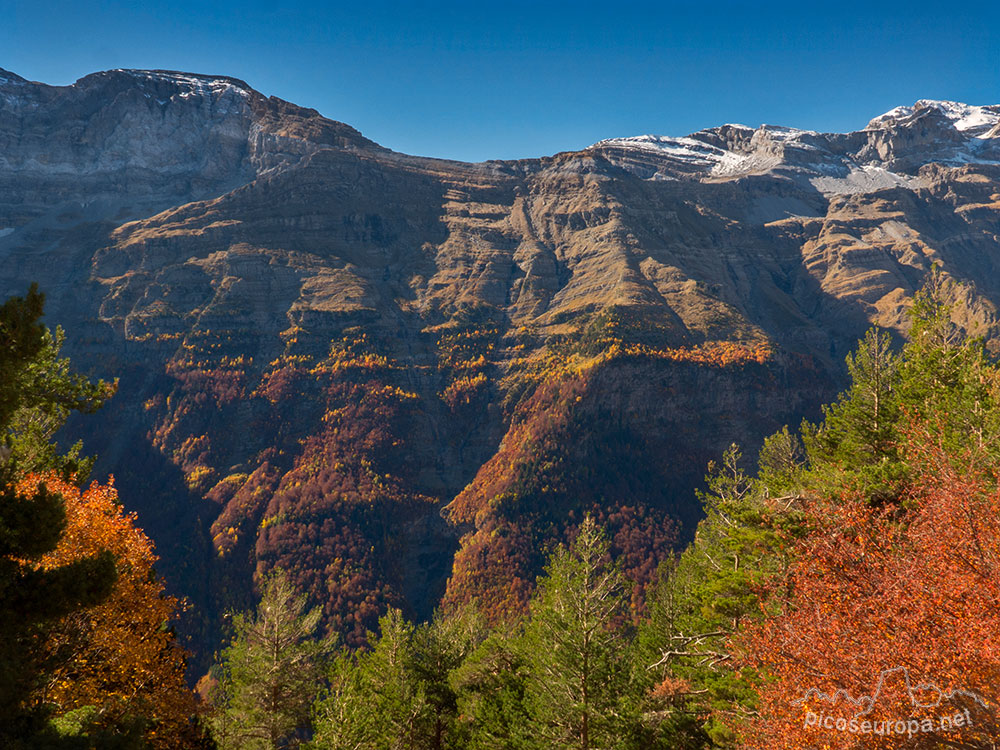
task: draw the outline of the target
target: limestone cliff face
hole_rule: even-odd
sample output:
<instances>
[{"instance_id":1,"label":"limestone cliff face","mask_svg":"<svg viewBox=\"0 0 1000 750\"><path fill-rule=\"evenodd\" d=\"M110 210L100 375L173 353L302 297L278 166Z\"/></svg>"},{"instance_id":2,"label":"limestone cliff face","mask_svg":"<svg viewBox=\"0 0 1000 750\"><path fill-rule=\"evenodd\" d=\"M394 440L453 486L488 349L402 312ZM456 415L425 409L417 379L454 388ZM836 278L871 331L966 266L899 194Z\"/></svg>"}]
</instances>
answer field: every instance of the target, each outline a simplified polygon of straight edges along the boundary
<instances>
[{"instance_id":1,"label":"limestone cliff face","mask_svg":"<svg viewBox=\"0 0 1000 750\"><path fill-rule=\"evenodd\" d=\"M691 491L707 461L735 440L752 449L769 432L812 413L837 390L844 355L871 322L905 333L906 302L934 262L967 285L964 312L994 334L1000 292L1000 108L927 101L890 111L856 133L834 134L728 125L679 138L640 135L538 160L468 164L401 155L368 141L352 128L256 91L236 79L159 71L108 71L63 87L44 86L0 70L0 295L15 294L37 279L49 298L49 321L66 327L74 360L99 375L121 375L121 393L102 415L78 426L159 544L167 575L199 605L202 644L210 643L213 617L222 606L245 603L251 573L273 565L288 566L325 606L330 624L357 638L389 600L425 615L438 599L495 598L498 607L523 601L538 566L537 551L588 510L601 510L639 579L697 515Z\"/></svg>"}]
</instances>

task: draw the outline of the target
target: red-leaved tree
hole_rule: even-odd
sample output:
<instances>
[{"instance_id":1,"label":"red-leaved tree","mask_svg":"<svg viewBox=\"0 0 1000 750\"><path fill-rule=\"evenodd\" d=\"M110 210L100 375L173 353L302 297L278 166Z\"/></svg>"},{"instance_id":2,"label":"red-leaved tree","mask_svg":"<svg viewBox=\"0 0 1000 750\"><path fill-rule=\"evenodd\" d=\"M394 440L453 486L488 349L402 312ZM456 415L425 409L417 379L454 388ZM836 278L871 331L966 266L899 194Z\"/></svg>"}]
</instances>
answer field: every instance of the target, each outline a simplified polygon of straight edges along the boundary
<instances>
[{"instance_id":1,"label":"red-leaved tree","mask_svg":"<svg viewBox=\"0 0 1000 750\"><path fill-rule=\"evenodd\" d=\"M764 676L755 718L742 729L745 747L797 750L809 747L840 748L996 748L1000 730L994 710L1000 694L1000 488L995 468L969 454L959 460L948 456L926 428L911 427L907 451L914 474L912 489L902 505L878 508L856 493L806 502L811 531L797 543L795 558L786 574L763 591L764 618L741 633L732 644L746 668L760 670Z\"/></svg>"}]
</instances>

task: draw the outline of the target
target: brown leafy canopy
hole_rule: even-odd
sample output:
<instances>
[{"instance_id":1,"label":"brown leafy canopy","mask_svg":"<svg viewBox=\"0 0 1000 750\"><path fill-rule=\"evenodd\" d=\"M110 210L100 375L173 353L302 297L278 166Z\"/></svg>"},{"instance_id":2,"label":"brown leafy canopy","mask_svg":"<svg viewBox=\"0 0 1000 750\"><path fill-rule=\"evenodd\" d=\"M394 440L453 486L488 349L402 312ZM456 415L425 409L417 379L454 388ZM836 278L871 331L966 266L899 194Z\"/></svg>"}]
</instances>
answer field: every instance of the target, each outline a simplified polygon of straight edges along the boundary
<instances>
[{"instance_id":1,"label":"brown leafy canopy","mask_svg":"<svg viewBox=\"0 0 1000 750\"><path fill-rule=\"evenodd\" d=\"M43 311L44 298L33 284L25 298L13 297L0 306L0 602L0 717L0 742L11 745L34 741L43 729L45 714L28 706L30 693L45 676L36 644L41 630L53 621L105 599L115 578L114 561L105 550L63 566L41 568L38 559L55 549L65 529L66 517L63 500L58 493L38 484L23 492L15 484L30 466L43 465L68 476L80 468L75 448L66 456L60 456L50 437L72 411L95 410L112 389L101 382L95 385L71 371L68 360L58 358L59 333L54 339L39 321Z\"/></svg>"},{"instance_id":2,"label":"brown leafy canopy","mask_svg":"<svg viewBox=\"0 0 1000 750\"><path fill-rule=\"evenodd\" d=\"M56 548L41 559L42 569L54 569L91 556L104 549L112 553L119 574L109 597L102 603L60 619L45 630L41 648L49 668L45 685L32 697L36 703L50 705L58 716L87 707L95 707L100 726L111 727L137 721L146 726L145 737L153 748L187 748L195 745L198 736L192 723L195 710L194 698L184 681L185 658L169 627L179 608L178 599L165 595L162 583L153 570L157 557L150 541L135 524L135 515L123 513L113 482L103 485L94 482L85 491L52 475L27 477L18 485L21 492L30 492L42 483L65 499L66 529Z\"/></svg>"},{"instance_id":3,"label":"brown leafy canopy","mask_svg":"<svg viewBox=\"0 0 1000 750\"><path fill-rule=\"evenodd\" d=\"M810 714L852 719L860 710L843 701L825 700L841 689L856 698L874 693L882 676L883 687L870 711L856 717L861 721L930 720L940 730L940 717L968 710L972 724L943 731L920 731L910 742L912 747L987 747L1000 730L995 713L982 707L980 699L994 707L1000 695L1000 494L996 472L967 455L962 462L947 454L925 428L910 426L907 453L915 472L905 511L873 508L864 497L848 492L832 500L813 500L807 507L813 531L797 546L795 560L785 576L767 589L764 606L774 614L746 630L735 642L745 665L764 669L772 678L762 690L759 717L746 728L744 739L750 747L796 748L815 743L838 748L895 747L901 739L806 725ZM911 686L930 682L938 688L907 690L907 675Z\"/></svg>"},{"instance_id":4,"label":"brown leafy canopy","mask_svg":"<svg viewBox=\"0 0 1000 750\"><path fill-rule=\"evenodd\" d=\"M676 506L668 491L671 467L663 466L659 475L649 469L663 463L632 425L635 416L605 405L609 393L623 390L619 377L628 377L629 367L645 368L644 373L682 370L693 365L728 372L763 368L774 356L770 345L760 338L677 346L679 333L660 323L613 308L597 313L581 331L550 339L544 358L523 363L520 385L512 374L503 382L511 393L521 391L508 430L496 454L481 467L473 481L446 507L451 521L474 529L463 538L443 603L450 608L475 600L494 621L524 610L548 548L567 539L568 530L588 512L607 527L616 554L621 555L626 574L633 583L631 603L635 615L644 612L646 589L653 580L656 566L667 556L676 540ZM469 341L455 336L451 344Z\"/></svg>"},{"instance_id":5,"label":"brown leafy canopy","mask_svg":"<svg viewBox=\"0 0 1000 750\"><path fill-rule=\"evenodd\" d=\"M270 403L270 427L288 450L274 454L251 474L226 477L211 493L226 504L212 530L217 553L262 573L278 568L285 570L294 584L321 604L327 628L342 633L351 645L361 645L386 605L400 602L396 527L422 510L429 500L407 485L413 469L407 462L404 442L418 397L398 385L400 368L376 349L365 333L356 333L335 342L323 359L293 354L273 362L254 394ZM305 436L282 434L291 419L284 411L302 400L304 392L317 407L315 433Z\"/></svg>"},{"instance_id":6,"label":"brown leafy canopy","mask_svg":"<svg viewBox=\"0 0 1000 750\"><path fill-rule=\"evenodd\" d=\"M674 527L655 482L641 483L639 466L649 462L642 445L626 428L610 428L608 415L595 411L584 374L543 383L522 407L497 454L479 471L474 482L447 508L454 522L476 526L463 540L444 601L449 608L475 599L489 618L500 619L524 609L549 546L565 539L570 529L587 512L593 513L596 521L608 527L616 553L622 555L627 574L636 586L631 599L637 613L642 610L645 586L652 580L656 565L667 555L675 539Z\"/></svg>"}]
</instances>

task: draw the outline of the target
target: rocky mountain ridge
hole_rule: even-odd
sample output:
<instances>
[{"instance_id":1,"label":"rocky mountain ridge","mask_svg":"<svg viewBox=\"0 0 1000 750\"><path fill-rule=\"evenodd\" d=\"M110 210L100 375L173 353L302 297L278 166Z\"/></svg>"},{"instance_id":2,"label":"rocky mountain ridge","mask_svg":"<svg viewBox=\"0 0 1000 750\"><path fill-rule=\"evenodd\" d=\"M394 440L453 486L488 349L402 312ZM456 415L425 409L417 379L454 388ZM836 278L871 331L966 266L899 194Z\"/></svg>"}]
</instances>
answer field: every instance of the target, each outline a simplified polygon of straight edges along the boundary
<instances>
[{"instance_id":1,"label":"rocky mountain ridge","mask_svg":"<svg viewBox=\"0 0 1000 750\"><path fill-rule=\"evenodd\" d=\"M98 375L121 377L121 392L102 415L71 427L118 477L122 496L157 541L170 582L197 605L188 629L200 649L211 651L222 609L248 603L252 573L283 566L324 606L328 624L357 640L388 601L425 617L436 604L478 599L495 613L524 603L546 545L565 537L582 513L595 511L608 525L637 582L636 607L657 560L688 533L698 512L692 493L707 463L735 439L751 452L767 433L815 413L841 383L843 356L874 322L905 335L907 302L934 262L963 282L960 321L993 337L1000 294L1000 107L924 101L877 116L864 130L843 134L726 125L679 138L623 137L541 159L470 164L398 154L315 112L260 93L237 79L162 71L107 71L62 88L35 84L0 69L0 294L17 294L37 279L48 296L49 321L66 327L73 360Z\"/></svg>"},{"instance_id":2,"label":"rocky mountain ridge","mask_svg":"<svg viewBox=\"0 0 1000 750\"><path fill-rule=\"evenodd\" d=\"M654 173L652 179L676 179L682 175L702 179L730 179L775 171L809 183L826 195L871 191L880 187L918 186L920 168L932 163L956 167L968 164L1000 165L1000 106L972 106L956 102L921 100L911 107L897 107L871 120L864 130L845 134L827 133L767 125L755 129L732 124L696 132L683 139L651 135L603 140L589 148L608 151L614 154L649 151L662 158L669 167Z\"/></svg>"}]
</instances>

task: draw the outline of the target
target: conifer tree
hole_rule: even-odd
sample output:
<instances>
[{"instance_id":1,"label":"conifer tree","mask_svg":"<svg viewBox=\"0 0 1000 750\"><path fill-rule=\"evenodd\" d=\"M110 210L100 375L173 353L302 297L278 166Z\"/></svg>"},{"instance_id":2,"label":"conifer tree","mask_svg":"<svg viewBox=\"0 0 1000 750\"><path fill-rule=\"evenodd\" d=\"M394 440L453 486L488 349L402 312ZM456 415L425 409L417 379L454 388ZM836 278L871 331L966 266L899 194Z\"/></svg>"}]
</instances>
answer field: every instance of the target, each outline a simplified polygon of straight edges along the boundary
<instances>
[{"instance_id":1,"label":"conifer tree","mask_svg":"<svg viewBox=\"0 0 1000 750\"><path fill-rule=\"evenodd\" d=\"M901 435L914 421L932 424L955 456L967 449L997 453L996 436L1000 435L1000 413L996 397L1000 387L997 372L988 362L982 340L969 335L953 321L956 299L962 295L961 285L946 277L936 265L922 288L916 293L909 315L911 325L909 339L899 354L893 351L889 335L873 327L846 361L852 383L832 405L824 408L824 420L818 425L803 423L802 434L808 456L808 476L800 476L814 491L829 495L850 484L876 504L897 500L905 494L908 483L909 468L901 447Z\"/></svg>"},{"instance_id":2,"label":"conifer tree","mask_svg":"<svg viewBox=\"0 0 1000 750\"><path fill-rule=\"evenodd\" d=\"M424 682L418 678L415 670L414 627L404 619L400 610L391 608L379 621L380 634L369 633L370 652L359 654L340 654L330 674L330 692L316 707L316 734L312 746L318 750L345 750L357 748L376 750L414 750L425 747L424 741L433 722L433 711L428 699Z\"/></svg>"},{"instance_id":3,"label":"conifer tree","mask_svg":"<svg viewBox=\"0 0 1000 750\"><path fill-rule=\"evenodd\" d=\"M467 750L532 750L538 746L526 707L526 660L513 634L499 630L494 632L484 641L451 673L450 682L457 695L460 730Z\"/></svg>"},{"instance_id":4,"label":"conifer tree","mask_svg":"<svg viewBox=\"0 0 1000 750\"><path fill-rule=\"evenodd\" d=\"M792 492L800 485L807 458L802 440L798 434L791 432L786 424L782 429L765 439L758 456L758 483L764 487L771 496L778 496Z\"/></svg>"},{"instance_id":5,"label":"conifer tree","mask_svg":"<svg viewBox=\"0 0 1000 750\"><path fill-rule=\"evenodd\" d=\"M26 474L55 471L82 486L91 472L94 458L81 457L82 440L63 452L53 440L54 434L61 429L72 412L94 413L116 392L116 384L103 381L92 382L84 376L73 372L70 360L59 355L66 338L63 330L58 326L54 332L43 329L41 349L16 374L15 387L24 397L7 422L6 439L11 452L7 466L17 478Z\"/></svg>"},{"instance_id":6,"label":"conifer tree","mask_svg":"<svg viewBox=\"0 0 1000 750\"><path fill-rule=\"evenodd\" d=\"M431 621L417 628L414 634L414 652L413 669L415 677L423 683L430 714L427 737L423 745L431 750L464 747L466 743L457 724L458 694L450 679L453 672L459 668L487 636L486 626L475 607L470 605L459 609L447 616L439 611Z\"/></svg>"},{"instance_id":7,"label":"conifer tree","mask_svg":"<svg viewBox=\"0 0 1000 750\"><path fill-rule=\"evenodd\" d=\"M623 624L626 608L624 580L619 568L609 560L609 542L589 515L581 525L576 540L569 548L561 547L552 557L532 599L530 619L525 629L522 646L526 667L526 705L538 738L553 747L586 749L619 747L626 735L626 720L622 712L624 695L628 686L628 642Z\"/></svg>"},{"instance_id":8,"label":"conifer tree","mask_svg":"<svg viewBox=\"0 0 1000 750\"><path fill-rule=\"evenodd\" d=\"M875 464L885 459L898 460L898 446L897 423L899 416L899 358L892 348L891 338L888 333L874 327L869 329L855 351L847 356L846 361L851 384L833 405L824 407L824 419L821 432L817 436L816 454L822 449L827 457L836 457L854 465Z\"/></svg>"},{"instance_id":9,"label":"conifer tree","mask_svg":"<svg viewBox=\"0 0 1000 750\"><path fill-rule=\"evenodd\" d=\"M220 750L274 750L296 745L309 726L310 708L321 688L326 662L333 646L331 639L314 639L320 618L320 608L306 611L306 597L297 593L285 574L279 571L264 579L262 597L255 613L234 616L235 635L229 647L223 652L219 681L213 697L217 709L210 723Z\"/></svg>"},{"instance_id":10,"label":"conifer tree","mask_svg":"<svg viewBox=\"0 0 1000 750\"><path fill-rule=\"evenodd\" d=\"M953 322L954 300L961 295L961 285L946 277L936 265L926 284L916 295L910 312L911 328L909 340L904 349L900 375L900 398L911 419L926 422L942 435L943 444L951 454L958 455L965 449L996 456L1000 449L995 438L1000 434L1000 409L997 405L998 372L988 361L982 340L969 334Z\"/></svg>"},{"instance_id":11,"label":"conifer tree","mask_svg":"<svg viewBox=\"0 0 1000 750\"><path fill-rule=\"evenodd\" d=\"M698 494L707 515L699 524L694 540L673 564L664 567L659 584L650 599L650 616L641 624L638 637L637 681L646 687L645 723L664 747L695 748L731 744L735 736L733 729L741 711L751 708L754 694L753 678L733 672L727 642L746 620L759 616L756 590L762 582L783 569L785 541L797 533L798 521L795 494L773 497L768 486L746 473L738 446L731 445L719 465L710 462L706 491ZM761 460L772 476L791 486L799 469L799 446L786 429L766 441Z\"/></svg>"},{"instance_id":12,"label":"conifer tree","mask_svg":"<svg viewBox=\"0 0 1000 750\"><path fill-rule=\"evenodd\" d=\"M6 747L37 747L45 726L45 711L27 707L28 696L44 677L38 647L40 629L57 618L107 598L116 577L112 554L104 552L55 567L41 568L37 561L56 548L66 524L63 499L43 484L20 493L14 483L21 474L22 447L34 444L39 450L33 465L38 468L78 469L74 461L60 462L50 444L51 434L71 410L87 411L98 407L114 388L103 383L93 384L70 372L64 359L56 370L48 369L53 342L40 320L45 300L33 284L26 297L9 299L0 309L0 603L0 744ZM16 418L32 411L50 415L49 427L26 440Z\"/></svg>"},{"instance_id":13,"label":"conifer tree","mask_svg":"<svg viewBox=\"0 0 1000 750\"><path fill-rule=\"evenodd\" d=\"M906 471L899 447L899 423L902 415L900 398L901 376L901 358L892 348L891 338L888 333L874 327L869 329L855 351L846 357L850 385L833 404L823 407L823 420L818 426L803 422L802 432L811 470L810 483L816 487L824 486L827 492L856 479L874 502L896 498L901 494Z\"/></svg>"}]
</instances>

